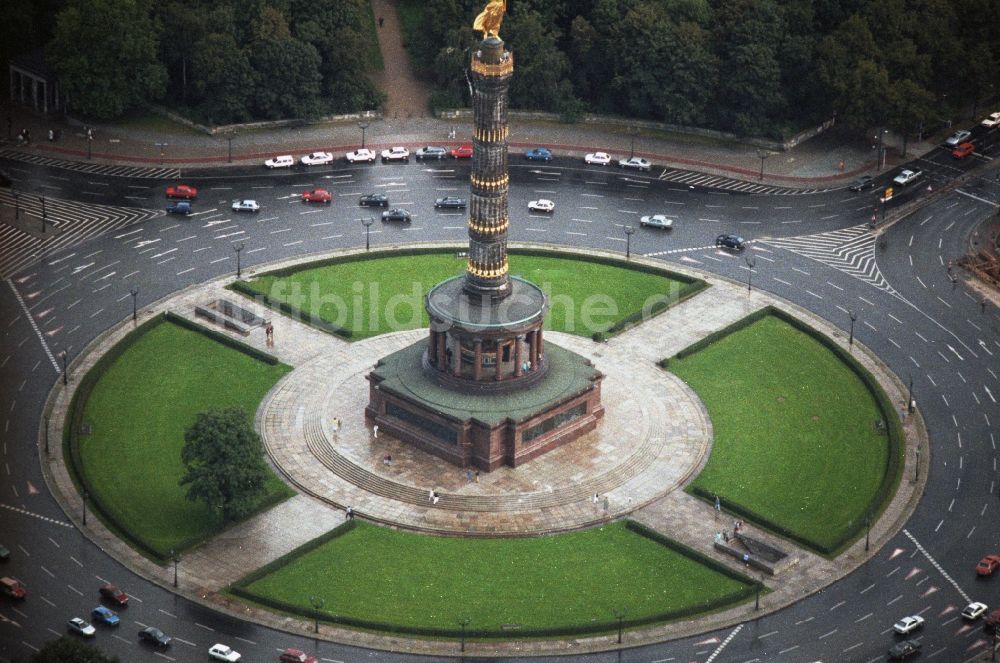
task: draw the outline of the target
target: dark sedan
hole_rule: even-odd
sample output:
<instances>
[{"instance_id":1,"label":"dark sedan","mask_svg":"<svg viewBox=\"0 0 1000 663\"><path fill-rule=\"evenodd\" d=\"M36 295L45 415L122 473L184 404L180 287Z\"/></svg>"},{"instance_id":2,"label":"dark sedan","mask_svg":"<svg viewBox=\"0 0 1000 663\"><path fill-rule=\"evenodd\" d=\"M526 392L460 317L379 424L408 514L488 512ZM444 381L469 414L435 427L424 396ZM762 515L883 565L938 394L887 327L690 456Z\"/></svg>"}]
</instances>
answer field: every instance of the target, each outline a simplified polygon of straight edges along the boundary
<instances>
[{"instance_id":1,"label":"dark sedan","mask_svg":"<svg viewBox=\"0 0 1000 663\"><path fill-rule=\"evenodd\" d=\"M359 205L363 207L373 206L388 207L388 197L383 194L372 193L372 194L363 195L359 199Z\"/></svg>"},{"instance_id":2,"label":"dark sedan","mask_svg":"<svg viewBox=\"0 0 1000 663\"><path fill-rule=\"evenodd\" d=\"M147 642L161 648L165 648L169 646L172 638L160 630L154 627L146 627L138 633L140 641Z\"/></svg>"},{"instance_id":3,"label":"dark sedan","mask_svg":"<svg viewBox=\"0 0 1000 663\"><path fill-rule=\"evenodd\" d=\"M388 210L382 213L381 218L382 222L390 222L394 221L398 222L411 223L411 215L407 210L400 208L393 208L395 209Z\"/></svg>"},{"instance_id":4,"label":"dark sedan","mask_svg":"<svg viewBox=\"0 0 1000 663\"><path fill-rule=\"evenodd\" d=\"M862 176L856 180L849 186L849 190L853 192L858 192L873 188L875 184L874 180L872 176Z\"/></svg>"},{"instance_id":5,"label":"dark sedan","mask_svg":"<svg viewBox=\"0 0 1000 663\"><path fill-rule=\"evenodd\" d=\"M746 246L746 240L739 236L731 234L722 234L717 237L715 241L715 246L729 249L737 251L743 250Z\"/></svg>"},{"instance_id":6,"label":"dark sedan","mask_svg":"<svg viewBox=\"0 0 1000 663\"><path fill-rule=\"evenodd\" d=\"M464 209L467 205L466 200L462 198L451 196L438 198L435 203L435 208L456 209Z\"/></svg>"}]
</instances>

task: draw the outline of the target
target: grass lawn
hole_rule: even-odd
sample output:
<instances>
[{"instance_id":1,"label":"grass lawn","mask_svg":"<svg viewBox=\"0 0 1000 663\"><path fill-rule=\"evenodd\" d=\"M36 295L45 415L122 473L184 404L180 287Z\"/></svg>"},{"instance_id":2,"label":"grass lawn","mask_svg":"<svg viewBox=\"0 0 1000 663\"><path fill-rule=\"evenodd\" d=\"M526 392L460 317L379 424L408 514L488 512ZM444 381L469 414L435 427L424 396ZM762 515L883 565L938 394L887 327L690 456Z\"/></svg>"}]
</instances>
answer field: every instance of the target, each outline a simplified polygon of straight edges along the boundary
<instances>
[{"instance_id":1,"label":"grass lawn","mask_svg":"<svg viewBox=\"0 0 1000 663\"><path fill-rule=\"evenodd\" d=\"M872 422L881 418L875 399L858 377L823 345L774 316L768 316L687 357L670 361L669 369L690 385L706 405L714 428L714 443L709 461L693 485L744 507L816 544L818 550L835 543L852 522L861 522L888 468L888 438L875 430Z\"/></svg>"},{"instance_id":2,"label":"grass lawn","mask_svg":"<svg viewBox=\"0 0 1000 663\"><path fill-rule=\"evenodd\" d=\"M365 3L366 11L366 20L369 46L366 52L366 60L369 70L374 71L384 71L384 64L378 40L377 28L377 21L371 3Z\"/></svg>"},{"instance_id":3,"label":"grass lawn","mask_svg":"<svg viewBox=\"0 0 1000 663\"><path fill-rule=\"evenodd\" d=\"M160 323L146 333L108 368L95 386L85 406L83 421L92 426L92 434L80 437L82 469L100 499L123 526L164 556L182 544L211 534L221 526L221 519L199 502L190 502L185 497L187 488L177 485L184 472L180 457L185 429L193 423L196 414L211 408L242 407L252 419L262 397L290 368L281 364L271 366L199 334L170 323ZM267 504L294 493L273 474L267 483Z\"/></svg>"},{"instance_id":4,"label":"grass lawn","mask_svg":"<svg viewBox=\"0 0 1000 663\"><path fill-rule=\"evenodd\" d=\"M458 618L469 617L471 630L498 630L504 624L519 624L522 631L571 627L576 625L612 627L615 610L626 606L628 620L639 620L694 606L710 609L746 599L750 585L737 581L632 531L621 522L595 529L551 536L512 539L440 537L414 534L358 522L358 527L298 557L247 587L250 592L309 610L311 596L324 599L324 610L331 614L408 627L456 629Z\"/></svg>"},{"instance_id":5,"label":"grass lawn","mask_svg":"<svg viewBox=\"0 0 1000 663\"><path fill-rule=\"evenodd\" d=\"M265 275L248 282L251 287L277 301L282 301L339 327L350 329L355 340L393 331L426 327L428 323L422 297L431 287L448 278L464 273L466 261L448 252L340 262L299 272L287 277ZM654 302L677 297L689 285L660 275L571 258L519 255L510 256L511 273L539 285L550 298L550 311L546 318L546 328L586 336L606 330L619 320Z\"/></svg>"}]
</instances>

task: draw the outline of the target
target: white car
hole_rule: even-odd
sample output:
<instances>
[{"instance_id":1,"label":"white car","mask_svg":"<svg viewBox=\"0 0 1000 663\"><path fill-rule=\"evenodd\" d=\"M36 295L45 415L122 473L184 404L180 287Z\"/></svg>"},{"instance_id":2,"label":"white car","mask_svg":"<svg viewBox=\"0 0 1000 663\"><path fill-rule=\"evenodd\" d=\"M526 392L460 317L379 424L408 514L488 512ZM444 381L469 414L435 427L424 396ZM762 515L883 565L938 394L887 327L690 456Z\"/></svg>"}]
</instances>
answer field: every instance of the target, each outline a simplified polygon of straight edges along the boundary
<instances>
[{"instance_id":1,"label":"white car","mask_svg":"<svg viewBox=\"0 0 1000 663\"><path fill-rule=\"evenodd\" d=\"M904 186L913 182L921 175L921 171L915 171L904 169L893 179L893 182L901 186Z\"/></svg>"},{"instance_id":2,"label":"white car","mask_svg":"<svg viewBox=\"0 0 1000 663\"><path fill-rule=\"evenodd\" d=\"M538 200L533 200L528 203L528 207L529 211L533 211L550 213L554 211L555 205L553 201L546 199L540 199Z\"/></svg>"},{"instance_id":3,"label":"white car","mask_svg":"<svg viewBox=\"0 0 1000 663\"><path fill-rule=\"evenodd\" d=\"M962 617L969 620L975 620L982 616L988 609L988 606L980 602L972 602L963 609L961 613Z\"/></svg>"},{"instance_id":4,"label":"white car","mask_svg":"<svg viewBox=\"0 0 1000 663\"><path fill-rule=\"evenodd\" d=\"M893 629L896 633L904 635L908 634L922 627L925 619L917 615L909 616L903 618L893 625Z\"/></svg>"},{"instance_id":5,"label":"white car","mask_svg":"<svg viewBox=\"0 0 1000 663\"><path fill-rule=\"evenodd\" d=\"M967 130L959 130L953 134L953 135L946 139L945 144L949 147L955 147L961 143L965 142L971 136L971 132Z\"/></svg>"},{"instance_id":6,"label":"white car","mask_svg":"<svg viewBox=\"0 0 1000 663\"><path fill-rule=\"evenodd\" d=\"M1000 111L992 113L983 120L982 119L981 125L985 127L990 128L1000 125Z\"/></svg>"},{"instance_id":7,"label":"white car","mask_svg":"<svg viewBox=\"0 0 1000 663\"><path fill-rule=\"evenodd\" d=\"M237 212L258 212L260 209L260 205L254 200L234 200L232 204L232 211Z\"/></svg>"},{"instance_id":8,"label":"white car","mask_svg":"<svg viewBox=\"0 0 1000 663\"><path fill-rule=\"evenodd\" d=\"M214 644L208 651L209 657L215 660L225 661L230 663L234 663L241 660L241 654L232 649L228 646L223 644Z\"/></svg>"},{"instance_id":9,"label":"white car","mask_svg":"<svg viewBox=\"0 0 1000 663\"><path fill-rule=\"evenodd\" d=\"M382 151L381 156L383 162L390 161L403 161L408 162L409 156L410 155L409 150L404 147L398 146Z\"/></svg>"},{"instance_id":10,"label":"white car","mask_svg":"<svg viewBox=\"0 0 1000 663\"><path fill-rule=\"evenodd\" d=\"M641 227L650 227L666 229L671 229L674 221L662 214L656 214L654 215L641 216L640 223Z\"/></svg>"},{"instance_id":11,"label":"white car","mask_svg":"<svg viewBox=\"0 0 1000 663\"><path fill-rule=\"evenodd\" d=\"M70 630L86 637L91 637L95 635L96 631L95 627L88 622L78 617L74 617L68 621L67 625Z\"/></svg>"},{"instance_id":12,"label":"white car","mask_svg":"<svg viewBox=\"0 0 1000 663\"><path fill-rule=\"evenodd\" d=\"M293 157L290 155L282 155L266 160L264 164L268 169L279 168L288 168L293 166L295 162Z\"/></svg>"},{"instance_id":13,"label":"white car","mask_svg":"<svg viewBox=\"0 0 1000 663\"><path fill-rule=\"evenodd\" d=\"M610 164L612 160L611 156L609 154L602 152L596 152L594 153L590 153L585 156L585 161L587 164L606 165Z\"/></svg>"},{"instance_id":14,"label":"white car","mask_svg":"<svg viewBox=\"0 0 1000 663\"><path fill-rule=\"evenodd\" d=\"M349 163L364 162L374 162L378 155L373 151L366 148L362 148L355 151L346 153L346 159Z\"/></svg>"},{"instance_id":15,"label":"white car","mask_svg":"<svg viewBox=\"0 0 1000 663\"><path fill-rule=\"evenodd\" d=\"M622 159L618 161L618 165L623 168L630 168L642 171L650 171L652 163L642 157L632 157L628 159Z\"/></svg>"},{"instance_id":16,"label":"white car","mask_svg":"<svg viewBox=\"0 0 1000 663\"><path fill-rule=\"evenodd\" d=\"M314 152L301 158L301 163L305 165L320 165L332 163L334 157L331 153L325 152Z\"/></svg>"}]
</instances>

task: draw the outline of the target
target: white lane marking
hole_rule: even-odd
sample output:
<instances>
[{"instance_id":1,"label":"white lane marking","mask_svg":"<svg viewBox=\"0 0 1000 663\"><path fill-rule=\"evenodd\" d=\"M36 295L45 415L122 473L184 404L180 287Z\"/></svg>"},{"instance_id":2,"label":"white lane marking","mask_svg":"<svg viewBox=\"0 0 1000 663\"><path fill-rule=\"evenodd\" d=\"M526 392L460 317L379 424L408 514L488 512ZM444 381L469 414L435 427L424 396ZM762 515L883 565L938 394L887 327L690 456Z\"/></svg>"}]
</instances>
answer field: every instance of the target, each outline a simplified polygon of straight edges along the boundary
<instances>
[{"instance_id":1,"label":"white lane marking","mask_svg":"<svg viewBox=\"0 0 1000 663\"><path fill-rule=\"evenodd\" d=\"M969 596L951 577L906 528L903 532L914 544L918 551L922 553L925 557L951 585L955 588L966 603L972 602Z\"/></svg>"}]
</instances>

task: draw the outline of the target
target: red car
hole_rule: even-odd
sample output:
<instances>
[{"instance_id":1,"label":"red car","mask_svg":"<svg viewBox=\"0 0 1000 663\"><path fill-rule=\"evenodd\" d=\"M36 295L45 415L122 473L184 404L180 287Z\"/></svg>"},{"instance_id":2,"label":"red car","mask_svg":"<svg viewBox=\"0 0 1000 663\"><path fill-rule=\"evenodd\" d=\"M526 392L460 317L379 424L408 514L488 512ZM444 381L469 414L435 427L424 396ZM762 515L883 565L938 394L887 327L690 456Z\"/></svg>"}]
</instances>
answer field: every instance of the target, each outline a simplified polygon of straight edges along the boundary
<instances>
[{"instance_id":1,"label":"red car","mask_svg":"<svg viewBox=\"0 0 1000 663\"><path fill-rule=\"evenodd\" d=\"M121 590L112 584L106 584L100 587L99 592L101 597L108 600L116 603L121 606L125 606L128 602L128 596Z\"/></svg>"},{"instance_id":2,"label":"red car","mask_svg":"<svg viewBox=\"0 0 1000 663\"><path fill-rule=\"evenodd\" d=\"M992 576L995 571L1000 567L1000 555L988 555L980 560L976 567L976 573L980 576Z\"/></svg>"},{"instance_id":3,"label":"red car","mask_svg":"<svg viewBox=\"0 0 1000 663\"><path fill-rule=\"evenodd\" d=\"M317 663L317 658L307 654L301 650L293 648L288 648L280 654L279 660L283 663Z\"/></svg>"},{"instance_id":4,"label":"red car","mask_svg":"<svg viewBox=\"0 0 1000 663\"><path fill-rule=\"evenodd\" d=\"M970 142L963 142L954 148L951 154L954 158L959 159L964 158L972 154L975 148L974 144Z\"/></svg>"},{"instance_id":5,"label":"red car","mask_svg":"<svg viewBox=\"0 0 1000 663\"><path fill-rule=\"evenodd\" d=\"M184 184L178 184L180 185L168 186L166 190L166 196L169 198L181 198L190 200L196 198L198 193L197 188Z\"/></svg>"},{"instance_id":6,"label":"red car","mask_svg":"<svg viewBox=\"0 0 1000 663\"><path fill-rule=\"evenodd\" d=\"M302 193L302 198L303 202L319 202L329 204L332 200L332 195L327 191L323 189L314 189L314 190Z\"/></svg>"},{"instance_id":7,"label":"red car","mask_svg":"<svg viewBox=\"0 0 1000 663\"><path fill-rule=\"evenodd\" d=\"M473 147L470 143L459 147L455 148L450 151L450 155L454 158L471 158L473 155Z\"/></svg>"}]
</instances>

